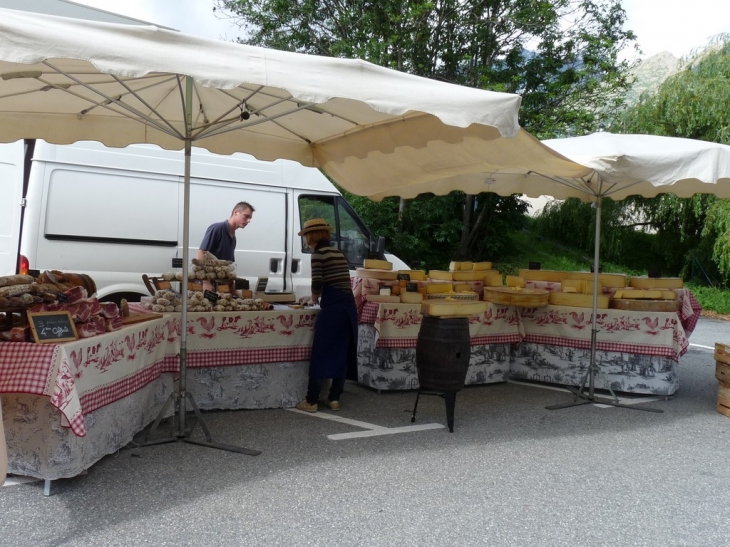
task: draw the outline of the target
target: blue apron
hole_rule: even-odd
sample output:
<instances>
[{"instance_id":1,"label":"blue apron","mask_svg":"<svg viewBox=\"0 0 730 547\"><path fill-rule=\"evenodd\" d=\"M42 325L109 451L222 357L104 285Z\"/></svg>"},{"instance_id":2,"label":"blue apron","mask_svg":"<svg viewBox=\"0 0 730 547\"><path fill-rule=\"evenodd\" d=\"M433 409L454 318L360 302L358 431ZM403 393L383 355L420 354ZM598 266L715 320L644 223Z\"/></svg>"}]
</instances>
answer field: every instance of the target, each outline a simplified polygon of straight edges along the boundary
<instances>
[{"instance_id":1,"label":"blue apron","mask_svg":"<svg viewBox=\"0 0 730 547\"><path fill-rule=\"evenodd\" d=\"M357 365L357 314L355 302L352 292L324 286L320 301L320 310L317 316L315 323L309 374L311 378L320 379L343 378L349 376L348 371L356 371Z\"/></svg>"}]
</instances>

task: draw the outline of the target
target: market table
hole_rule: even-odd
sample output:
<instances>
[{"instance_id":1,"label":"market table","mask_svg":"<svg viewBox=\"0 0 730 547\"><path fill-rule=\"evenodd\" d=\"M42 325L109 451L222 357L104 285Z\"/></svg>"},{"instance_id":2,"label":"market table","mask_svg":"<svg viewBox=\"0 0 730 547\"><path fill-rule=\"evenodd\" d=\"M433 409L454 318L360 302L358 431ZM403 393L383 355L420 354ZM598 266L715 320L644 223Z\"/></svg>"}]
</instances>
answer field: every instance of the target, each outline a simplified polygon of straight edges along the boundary
<instances>
[{"instance_id":1,"label":"market table","mask_svg":"<svg viewBox=\"0 0 730 547\"><path fill-rule=\"evenodd\" d=\"M467 384L504 381L509 378L535 380L562 385L579 385L590 361L591 309L554 306L535 308L521 308L489 304L485 314L471 317L472 355ZM615 391L671 396L678 388L677 366L689 343L679 314L663 312L639 312L608 309L599 311L598 323L597 361ZM358 352L358 374L360 383L379 390L418 389L414 350L420 323L420 305L381 304L365 302L362 307L359 329ZM599 377L595 387L606 388ZM690 317L693 329L697 318Z\"/></svg>"},{"instance_id":2,"label":"market table","mask_svg":"<svg viewBox=\"0 0 730 547\"><path fill-rule=\"evenodd\" d=\"M187 387L200 409L241 409L286 408L295 406L306 394L311 347L317 310L303 309L281 309L268 311L246 312L188 312L187 364L188 368Z\"/></svg>"},{"instance_id":3,"label":"market table","mask_svg":"<svg viewBox=\"0 0 730 547\"><path fill-rule=\"evenodd\" d=\"M62 344L0 342L0 388L10 461L9 472L50 480L77 475L104 456L121 448L156 417L172 391L179 361L181 327L179 314L166 314L161 318L128 326L118 331ZM293 407L305 394L316 310L275 310L255 312L197 312L188 314L188 389L201 409L274 408Z\"/></svg>"},{"instance_id":4,"label":"market table","mask_svg":"<svg viewBox=\"0 0 730 547\"><path fill-rule=\"evenodd\" d=\"M364 301L358 327L358 381L363 385L380 390L418 389L419 385L415 363L415 350L421 321L420 304L387 304ZM517 308L496 305L489 303L485 312L470 318L471 357L466 381L466 385L502 382L508 380L510 348L512 344L519 343L522 339Z\"/></svg>"},{"instance_id":5,"label":"market table","mask_svg":"<svg viewBox=\"0 0 730 547\"><path fill-rule=\"evenodd\" d=\"M128 326L120 330L61 344L41 344L17 342L0 342L0 390L7 441L10 473L50 479L75 476L105 455L115 451L127 443L156 416L171 391L173 381L164 378L164 371L176 370L179 350L179 323L168 316Z\"/></svg>"},{"instance_id":6,"label":"market table","mask_svg":"<svg viewBox=\"0 0 730 547\"><path fill-rule=\"evenodd\" d=\"M608 379L613 390L618 391L669 396L679 387L677 370L679 359L686 351L689 345L687 336L677 313L599 309L597 316L596 362ZM542 308L524 308L519 316L525 334L522 343L513 351L510 361L510 376L514 379L529 379L565 385L579 386L590 362L592 309L550 305ZM599 377L596 381L596 388L608 388Z\"/></svg>"}]
</instances>

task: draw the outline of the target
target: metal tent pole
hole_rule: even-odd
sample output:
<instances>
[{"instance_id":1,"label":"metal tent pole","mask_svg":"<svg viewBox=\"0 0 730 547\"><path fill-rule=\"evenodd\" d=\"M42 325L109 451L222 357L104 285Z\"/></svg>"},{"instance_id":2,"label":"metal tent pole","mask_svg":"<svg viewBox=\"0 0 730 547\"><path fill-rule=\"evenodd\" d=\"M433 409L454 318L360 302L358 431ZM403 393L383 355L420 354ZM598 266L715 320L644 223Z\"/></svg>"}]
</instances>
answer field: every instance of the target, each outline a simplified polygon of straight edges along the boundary
<instances>
[{"instance_id":1,"label":"metal tent pole","mask_svg":"<svg viewBox=\"0 0 730 547\"><path fill-rule=\"evenodd\" d=\"M593 294L592 307L590 358L588 369L577 390L566 386L575 396L574 401L569 403L547 406L547 410L554 410L587 404L596 403L619 407L652 412L662 413L662 410L647 408L642 408L621 404L612 389L608 377L600 368L596 362L597 330L597 307L598 301L600 244L602 197L598 196L596 200L596 217L595 224ZM604 381L611 395L611 400L597 399L595 395L595 376L600 376ZM588 394L584 393L587 382L588 388Z\"/></svg>"},{"instance_id":2,"label":"metal tent pole","mask_svg":"<svg viewBox=\"0 0 730 547\"><path fill-rule=\"evenodd\" d=\"M180 441L254 456L259 455L260 451L214 442L200 411L191 394L186 388L187 362L187 333L188 271L190 262L189 251L190 182L192 141L191 137L192 125L192 107L193 81L191 77L186 77L185 101L186 127L184 170L183 254L183 275L181 293L182 308L181 321L180 370L177 389L173 391L161 410L141 446L146 446ZM172 436L160 439L149 439L156 430L172 402L174 402L178 425L177 430ZM189 401L197 420L190 428L186 428L187 405ZM206 441L191 439L191 434L198 422L202 427Z\"/></svg>"}]
</instances>

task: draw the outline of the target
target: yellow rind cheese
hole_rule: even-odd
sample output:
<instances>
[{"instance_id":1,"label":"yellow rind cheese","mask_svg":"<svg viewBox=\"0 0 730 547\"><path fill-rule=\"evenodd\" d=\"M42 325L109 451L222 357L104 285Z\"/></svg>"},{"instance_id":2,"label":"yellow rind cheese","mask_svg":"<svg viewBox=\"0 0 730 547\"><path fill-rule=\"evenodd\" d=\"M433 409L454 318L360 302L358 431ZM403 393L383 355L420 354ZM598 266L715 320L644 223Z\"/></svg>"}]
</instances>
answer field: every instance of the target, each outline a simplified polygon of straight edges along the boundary
<instances>
[{"instance_id":1,"label":"yellow rind cheese","mask_svg":"<svg viewBox=\"0 0 730 547\"><path fill-rule=\"evenodd\" d=\"M655 300L662 299L663 290L635 289L630 290L622 290L620 296L616 296L614 293L614 298L629 299L651 299ZM617 293L620 291L616 291Z\"/></svg>"},{"instance_id":2,"label":"yellow rind cheese","mask_svg":"<svg viewBox=\"0 0 730 547\"><path fill-rule=\"evenodd\" d=\"M379 270L373 269L357 268L355 276L365 278L383 280L397 280L397 272L395 271Z\"/></svg>"},{"instance_id":3,"label":"yellow rind cheese","mask_svg":"<svg viewBox=\"0 0 730 547\"><path fill-rule=\"evenodd\" d=\"M423 301L423 295L417 292L402 292L400 296L402 303L413 304L421 304Z\"/></svg>"},{"instance_id":4,"label":"yellow rind cheese","mask_svg":"<svg viewBox=\"0 0 730 547\"><path fill-rule=\"evenodd\" d=\"M627 286L627 277L625 274L613 273L599 273L599 282L603 287L614 288L623 288ZM594 278L594 273L588 272L571 272L567 279L581 279L589 281L592 283Z\"/></svg>"},{"instance_id":5,"label":"yellow rind cheese","mask_svg":"<svg viewBox=\"0 0 730 547\"><path fill-rule=\"evenodd\" d=\"M473 265L472 269L475 271L482 271L491 270L492 268L492 263L490 262L474 262Z\"/></svg>"},{"instance_id":6,"label":"yellow rind cheese","mask_svg":"<svg viewBox=\"0 0 730 547\"><path fill-rule=\"evenodd\" d=\"M448 283L430 283L426 285L426 293L428 294L443 293L447 293L454 292L452 284Z\"/></svg>"},{"instance_id":7,"label":"yellow rind cheese","mask_svg":"<svg viewBox=\"0 0 730 547\"><path fill-rule=\"evenodd\" d=\"M684 287L682 278L652 278L637 276L629 279L629 286L640 289L678 289Z\"/></svg>"},{"instance_id":8,"label":"yellow rind cheese","mask_svg":"<svg viewBox=\"0 0 730 547\"><path fill-rule=\"evenodd\" d=\"M455 281L483 281L487 275L485 271L462 270L452 272L452 279Z\"/></svg>"},{"instance_id":9,"label":"yellow rind cheese","mask_svg":"<svg viewBox=\"0 0 730 547\"><path fill-rule=\"evenodd\" d=\"M457 261L451 261L449 265L449 271L454 272L452 271L457 271L461 269L461 262Z\"/></svg>"},{"instance_id":10,"label":"yellow rind cheese","mask_svg":"<svg viewBox=\"0 0 730 547\"><path fill-rule=\"evenodd\" d=\"M593 280L581 279L566 279L561 282L563 292L573 292L585 294L593 294ZM600 295L603 291L603 285L599 281L598 288L598 292ZM572 291L566 289L570 288L576 289Z\"/></svg>"},{"instance_id":11,"label":"yellow rind cheese","mask_svg":"<svg viewBox=\"0 0 730 547\"><path fill-rule=\"evenodd\" d=\"M571 272L551 270L541 270L519 269L519 276L524 278L525 280L536 281L541 281L560 282L568 277Z\"/></svg>"},{"instance_id":12,"label":"yellow rind cheese","mask_svg":"<svg viewBox=\"0 0 730 547\"><path fill-rule=\"evenodd\" d=\"M471 271L473 268L473 262L469 261L464 261L460 263L459 271Z\"/></svg>"},{"instance_id":13,"label":"yellow rind cheese","mask_svg":"<svg viewBox=\"0 0 730 547\"><path fill-rule=\"evenodd\" d=\"M497 272L485 276L485 286L490 287L496 287L503 286L503 282L501 273Z\"/></svg>"},{"instance_id":14,"label":"yellow rind cheese","mask_svg":"<svg viewBox=\"0 0 730 547\"><path fill-rule=\"evenodd\" d=\"M472 292L472 286L467 283L460 283L458 284L454 284L453 288L455 292Z\"/></svg>"},{"instance_id":15,"label":"yellow rind cheese","mask_svg":"<svg viewBox=\"0 0 730 547\"><path fill-rule=\"evenodd\" d=\"M525 279L520 276L506 275L506 285L509 287L525 287Z\"/></svg>"},{"instance_id":16,"label":"yellow rind cheese","mask_svg":"<svg viewBox=\"0 0 730 547\"><path fill-rule=\"evenodd\" d=\"M559 292L551 292L549 295L549 303L552 305L576 307L592 308L594 295L590 294L571 293ZM609 297L606 295L597 295L597 308L602 309L607 309L609 306Z\"/></svg>"},{"instance_id":17,"label":"yellow rind cheese","mask_svg":"<svg viewBox=\"0 0 730 547\"><path fill-rule=\"evenodd\" d=\"M427 279L426 272L422 270L398 270L396 274L405 274L409 275L411 281L424 281Z\"/></svg>"},{"instance_id":18,"label":"yellow rind cheese","mask_svg":"<svg viewBox=\"0 0 730 547\"><path fill-rule=\"evenodd\" d=\"M436 280L440 280L453 281L453 273L449 271L437 270L430 270L428 273L428 278Z\"/></svg>"},{"instance_id":19,"label":"yellow rind cheese","mask_svg":"<svg viewBox=\"0 0 730 547\"><path fill-rule=\"evenodd\" d=\"M480 301L468 302L456 301L450 302L438 299L434 301L430 300L425 300L421 305L421 313L425 315L444 317L447 316L466 316L478 314L486 311L487 303Z\"/></svg>"},{"instance_id":20,"label":"yellow rind cheese","mask_svg":"<svg viewBox=\"0 0 730 547\"><path fill-rule=\"evenodd\" d=\"M384 260L372 259L364 259L364 268L369 269L393 270L393 263Z\"/></svg>"}]
</instances>

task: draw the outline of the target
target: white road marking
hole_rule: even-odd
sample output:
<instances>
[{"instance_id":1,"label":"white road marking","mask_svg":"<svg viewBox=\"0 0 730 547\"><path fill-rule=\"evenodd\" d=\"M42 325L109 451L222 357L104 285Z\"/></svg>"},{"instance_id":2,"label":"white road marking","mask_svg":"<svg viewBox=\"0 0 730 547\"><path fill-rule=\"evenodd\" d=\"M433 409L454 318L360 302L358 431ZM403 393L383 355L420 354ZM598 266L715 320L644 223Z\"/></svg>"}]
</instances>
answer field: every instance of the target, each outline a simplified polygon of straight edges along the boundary
<instances>
[{"instance_id":1,"label":"white road marking","mask_svg":"<svg viewBox=\"0 0 730 547\"><path fill-rule=\"evenodd\" d=\"M354 432L338 434L328 435L328 439L333 440L344 440L348 439L370 437L420 431L438 429L443 429L445 426L441 424L432 423L426 424L411 426L407 426L392 428L380 428L358 432Z\"/></svg>"},{"instance_id":2,"label":"white road marking","mask_svg":"<svg viewBox=\"0 0 730 547\"><path fill-rule=\"evenodd\" d=\"M286 410L314 417L332 421L365 429L367 431L328 435L329 440L342 440L356 438L370 437L382 435L387 435L444 428L444 424L422 424L414 426L406 426L391 428L351 419L328 413L310 413L292 408Z\"/></svg>"},{"instance_id":3,"label":"white road marking","mask_svg":"<svg viewBox=\"0 0 730 547\"><path fill-rule=\"evenodd\" d=\"M690 343L689 346L691 347L695 347L712 350L713 350L714 352L715 348L711 346L707 346L703 345Z\"/></svg>"}]
</instances>

